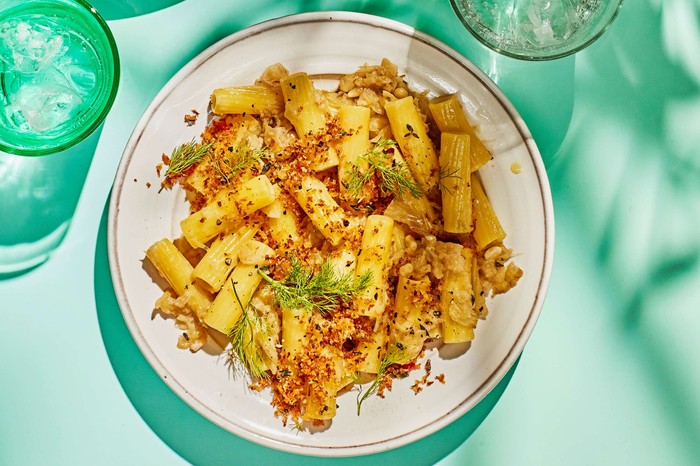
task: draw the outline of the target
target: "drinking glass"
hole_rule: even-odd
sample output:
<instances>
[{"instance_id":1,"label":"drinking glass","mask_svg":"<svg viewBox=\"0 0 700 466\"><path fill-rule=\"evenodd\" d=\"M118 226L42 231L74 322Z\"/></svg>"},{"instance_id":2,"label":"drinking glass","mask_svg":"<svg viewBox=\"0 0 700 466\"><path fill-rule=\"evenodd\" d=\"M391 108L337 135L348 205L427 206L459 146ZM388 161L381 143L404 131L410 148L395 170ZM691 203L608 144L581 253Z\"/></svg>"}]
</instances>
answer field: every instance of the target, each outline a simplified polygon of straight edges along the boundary
<instances>
[{"instance_id":1,"label":"drinking glass","mask_svg":"<svg viewBox=\"0 0 700 466\"><path fill-rule=\"evenodd\" d=\"M4 0L0 16L0 150L14 154L35 156L58 152L74 145L86 138L101 124L109 110L115 97L118 83L118 54L114 40L105 22L88 3L82 0Z\"/></svg>"},{"instance_id":2,"label":"drinking glass","mask_svg":"<svg viewBox=\"0 0 700 466\"><path fill-rule=\"evenodd\" d=\"M515 58L527 60L546 60L560 58L577 52L589 45L602 35L616 17L622 4L622 0L450 0L453 8L459 18L469 31L481 42L497 52Z\"/></svg>"},{"instance_id":3,"label":"drinking glass","mask_svg":"<svg viewBox=\"0 0 700 466\"><path fill-rule=\"evenodd\" d=\"M101 126L115 99L119 78L119 57L113 37L106 23L85 0L1 0L0 14L0 276L20 272L42 263L63 239L76 204L94 151Z\"/></svg>"}]
</instances>

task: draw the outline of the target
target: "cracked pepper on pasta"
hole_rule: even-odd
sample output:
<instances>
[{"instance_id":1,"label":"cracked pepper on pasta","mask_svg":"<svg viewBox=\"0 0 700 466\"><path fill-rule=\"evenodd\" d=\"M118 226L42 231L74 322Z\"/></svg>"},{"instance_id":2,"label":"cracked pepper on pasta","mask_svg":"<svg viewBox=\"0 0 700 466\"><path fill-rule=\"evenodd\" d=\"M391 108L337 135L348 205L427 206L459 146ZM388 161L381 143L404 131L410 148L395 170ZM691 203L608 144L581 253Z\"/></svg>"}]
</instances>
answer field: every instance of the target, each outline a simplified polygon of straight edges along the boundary
<instances>
[{"instance_id":1,"label":"cracked pepper on pasta","mask_svg":"<svg viewBox=\"0 0 700 466\"><path fill-rule=\"evenodd\" d=\"M158 167L164 188L183 188L190 204L190 215L181 221L182 237L157 241L147 251L148 258L169 285L155 307L173 319L180 330L177 346L194 352L210 341L226 350L234 367L246 369L254 388L272 390L274 411L285 425L290 421L296 426L327 423L335 416L337 395L357 385L357 411L368 397L391 388L392 379L419 369L427 345L471 342L477 322L487 316L487 296L508 292L523 274L511 260L512 252L503 243L506 235L481 184L477 170L492 157L468 121L456 94L433 98L411 91L393 63L386 59L378 66L362 66L352 74L341 76L336 91L315 89L312 77L302 72L291 74L280 63L269 67L252 85L215 89L211 96L211 119L200 139L178 146ZM426 373L413 387L417 394L430 372L430 360L424 366ZM434 378L445 384L443 373ZM189 124L198 116L187 115Z\"/></svg>"}]
</instances>

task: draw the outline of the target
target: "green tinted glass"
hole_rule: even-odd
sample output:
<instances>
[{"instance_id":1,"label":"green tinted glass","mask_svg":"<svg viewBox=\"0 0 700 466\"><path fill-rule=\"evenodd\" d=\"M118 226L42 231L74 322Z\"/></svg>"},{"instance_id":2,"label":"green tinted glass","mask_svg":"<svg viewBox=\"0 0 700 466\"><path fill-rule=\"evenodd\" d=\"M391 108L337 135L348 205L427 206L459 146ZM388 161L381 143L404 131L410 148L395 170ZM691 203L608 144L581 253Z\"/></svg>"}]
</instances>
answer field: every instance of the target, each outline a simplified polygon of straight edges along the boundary
<instances>
[{"instance_id":1,"label":"green tinted glass","mask_svg":"<svg viewBox=\"0 0 700 466\"><path fill-rule=\"evenodd\" d=\"M119 59L114 39L106 24L90 5L81 0L8 0L0 13L0 118L0 150L21 155L42 155L57 152L72 146L86 138L102 123L115 98L119 77Z\"/></svg>"},{"instance_id":2,"label":"green tinted glass","mask_svg":"<svg viewBox=\"0 0 700 466\"><path fill-rule=\"evenodd\" d=\"M491 1L473 0L450 0L455 11L462 22L475 37L491 49L508 56L529 60L544 60L558 58L572 54L584 48L600 37L615 18L623 0L495 0Z\"/></svg>"}]
</instances>

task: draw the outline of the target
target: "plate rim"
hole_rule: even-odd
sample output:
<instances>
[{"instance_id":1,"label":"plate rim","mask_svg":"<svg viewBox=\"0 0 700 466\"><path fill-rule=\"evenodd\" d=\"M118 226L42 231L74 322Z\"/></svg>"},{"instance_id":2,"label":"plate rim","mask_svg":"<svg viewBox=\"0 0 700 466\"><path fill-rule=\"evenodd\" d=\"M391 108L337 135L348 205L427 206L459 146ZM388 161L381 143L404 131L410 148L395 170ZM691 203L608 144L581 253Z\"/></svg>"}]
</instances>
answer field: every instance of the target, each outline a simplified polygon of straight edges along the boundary
<instances>
[{"instance_id":1,"label":"plate rim","mask_svg":"<svg viewBox=\"0 0 700 466\"><path fill-rule=\"evenodd\" d=\"M554 256L554 216L550 185L540 152L526 124L512 103L498 86L471 61L443 42L406 24L392 19L364 13L344 11L324 11L292 14L258 23L226 36L203 50L177 71L158 92L140 117L125 146L114 178L108 213L107 243L110 272L120 310L134 341L144 357L157 374L176 395L206 419L239 437L275 449L292 453L324 457L369 455L397 448L419 440L442 429L470 411L500 382L517 360L530 337L541 312L550 282ZM349 446L316 446L270 438L231 422L193 396L181 383L177 381L146 342L135 320L125 292L117 250L116 236L120 208L118 202L127 180L125 176L148 122L185 76L197 69L222 50L236 43L267 31L292 25L331 22L353 23L390 31L424 43L457 63L481 82L496 99L510 118L525 144L533 165L541 196L544 221L544 256L536 294L526 321L508 352L481 385L454 407L429 423L395 437Z\"/></svg>"}]
</instances>

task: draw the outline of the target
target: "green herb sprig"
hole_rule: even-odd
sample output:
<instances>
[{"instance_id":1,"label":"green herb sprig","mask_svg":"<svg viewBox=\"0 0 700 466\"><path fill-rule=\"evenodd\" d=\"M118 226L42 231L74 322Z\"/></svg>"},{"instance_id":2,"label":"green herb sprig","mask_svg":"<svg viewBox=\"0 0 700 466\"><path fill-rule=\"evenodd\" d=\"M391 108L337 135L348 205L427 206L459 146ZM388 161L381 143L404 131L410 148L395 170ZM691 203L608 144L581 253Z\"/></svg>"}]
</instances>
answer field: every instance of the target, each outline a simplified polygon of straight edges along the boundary
<instances>
[{"instance_id":1,"label":"green herb sprig","mask_svg":"<svg viewBox=\"0 0 700 466\"><path fill-rule=\"evenodd\" d=\"M270 157L267 148L255 149L251 149L246 145L242 144L237 148L233 157L224 157L220 159L212 159L214 169L221 178L225 184L229 184L231 180L236 174L245 169L250 167L264 159Z\"/></svg>"},{"instance_id":2,"label":"green herb sprig","mask_svg":"<svg viewBox=\"0 0 700 466\"><path fill-rule=\"evenodd\" d=\"M182 174L199 162L208 152L213 143L199 145L194 138L190 142L182 144L176 147L171 154L168 168L165 173L165 177Z\"/></svg>"},{"instance_id":3,"label":"green herb sprig","mask_svg":"<svg viewBox=\"0 0 700 466\"><path fill-rule=\"evenodd\" d=\"M453 195L451 190L443 180L454 178L455 179L462 180L461 176L457 175L459 172L459 168L453 169L449 165L440 168L439 177L439 185L440 189L446 192L451 195Z\"/></svg>"},{"instance_id":4,"label":"green herb sprig","mask_svg":"<svg viewBox=\"0 0 700 466\"><path fill-rule=\"evenodd\" d=\"M349 302L356 297L371 284L372 276L371 271L359 277L348 274L337 275L330 261L325 261L315 273L305 268L302 263L295 258L291 258L291 268L286 278L281 281L276 281L260 268L258 272L267 283L272 287L276 301L281 306L288 309L303 309L309 311L316 309L324 315L331 313L341 302Z\"/></svg>"},{"instance_id":5,"label":"green herb sprig","mask_svg":"<svg viewBox=\"0 0 700 466\"><path fill-rule=\"evenodd\" d=\"M354 198L360 197L365 186L373 177L378 172L381 178L380 189L383 195L391 192L400 198L408 192L415 198L420 198L424 195L419 184L415 182L405 162L396 163L391 154L390 149L396 149L396 142L389 139L379 139L375 146L358 158L366 161L370 167L362 173L357 166L352 168L345 186Z\"/></svg>"},{"instance_id":6,"label":"green herb sprig","mask_svg":"<svg viewBox=\"0 0 700 466\"><path fill-rule=\"evenodd\" d=\"M380 363L376 376L371 385L364 392L360 389L357 398L357 415L360 415L362 403L368 398L376 393L381 385L386 375L387 369L392 365L397 363L403 359L405 351L403 346L401 343L397 343L388 349L384 357Z\"/></svg>"},{"instance_id":7,"label":"green herb sprig","mask_svg":"<svg viewBox=\"0 0 700 466\"><path fill-rule=\"evenodd\" d=\"M244 306L241 301L236 289L235 283L232 283L235 297L243 311L241 316L229 334L232 344L231 350L232 354L248 371L253 378L263 378L267 379L269 375L263 367L264 362L262 349L255 343L254 336L257 331L266 327L265 323L257 313L250 305Z\"/></svg>"}]
</instances>

